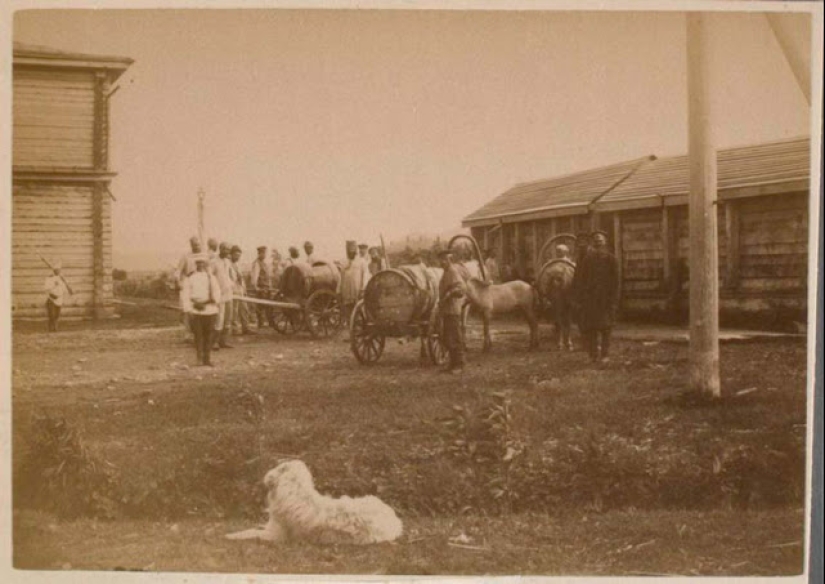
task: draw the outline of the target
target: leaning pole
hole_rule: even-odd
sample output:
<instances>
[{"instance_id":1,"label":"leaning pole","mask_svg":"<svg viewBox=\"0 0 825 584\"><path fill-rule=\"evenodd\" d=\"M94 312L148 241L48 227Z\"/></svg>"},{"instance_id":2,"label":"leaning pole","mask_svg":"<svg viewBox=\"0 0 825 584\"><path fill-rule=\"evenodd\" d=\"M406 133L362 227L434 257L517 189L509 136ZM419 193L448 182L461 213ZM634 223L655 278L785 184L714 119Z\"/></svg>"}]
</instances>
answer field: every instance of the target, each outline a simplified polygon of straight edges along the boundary
<instances>
[{"instance_id":1,"label":"leaning pole","mask_svg":"<svg viewBox=\"0 0 825 584\"><path fill-rule=\"evenodd\" d=\"M690 179L689 212L690 354L690 381L691 389L711 398L721 397L719 370L719 330L717 200L717 164L710 107L708 21L710 17L707 13L692 12L687 14L687 72L688 82L689 172Z\"/></svg>"}]
</instances>

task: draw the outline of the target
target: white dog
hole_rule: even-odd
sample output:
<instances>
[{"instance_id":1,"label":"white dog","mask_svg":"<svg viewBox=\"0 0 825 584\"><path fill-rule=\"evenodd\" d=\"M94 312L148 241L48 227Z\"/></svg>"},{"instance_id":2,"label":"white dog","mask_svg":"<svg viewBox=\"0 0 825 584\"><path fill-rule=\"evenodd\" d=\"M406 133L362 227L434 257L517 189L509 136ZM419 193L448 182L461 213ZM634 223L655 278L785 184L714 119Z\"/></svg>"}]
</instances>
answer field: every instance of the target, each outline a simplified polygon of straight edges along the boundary
<instances>
[{"instance_id":1,"label":"white dog","mask_svg":"<svg viewBox=\"0 0 825 584\"><path fill-rule=\"evenodd\" d=\"M402 534L402 524L393 509L374 496L357 498L343 497L336 499L318 493L315 489L310 471L302 461L294 460L280 464L265 475L264 483L268 488L268 504L269 522L261 529L252 529L227 535L228 539L259 539L276 542L293 539L325 544L343 543L352 544L368 544L395 540Z\"/></svg>"}]
</instances>

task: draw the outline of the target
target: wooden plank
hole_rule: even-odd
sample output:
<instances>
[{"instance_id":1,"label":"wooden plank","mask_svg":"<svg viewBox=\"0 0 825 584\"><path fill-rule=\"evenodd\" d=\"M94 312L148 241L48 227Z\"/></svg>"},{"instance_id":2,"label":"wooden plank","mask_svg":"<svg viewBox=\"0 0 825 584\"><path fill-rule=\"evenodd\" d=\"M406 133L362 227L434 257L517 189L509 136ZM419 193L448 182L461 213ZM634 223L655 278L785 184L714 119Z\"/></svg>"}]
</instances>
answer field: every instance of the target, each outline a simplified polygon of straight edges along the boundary
<instances>
[{"instance_id":1,"label":"wooden plank","mask_svg":"<svg viewBox=\"0 0 825 584\"><path fill-rule=\"evenodd\" d=\"M726 238L725 247L727 257L725 277L725 287L730 290L734 290L738 287L740 264L740 246L739 235L740 231L738 205L736 201L729 201L724 204L725 222L724 220Z\"/></svg>"},{"instance_id":2,"label":"wooden plank","mask_svg":"<svg viewBox=\"0 0 825 584\"><path fill-rule=\"evenodd\" d=\"M805 278L797 277L767 278L746 278L742 277L740 281L740 289L745 292L750 292L754 291L763 292L771 292L788 291L803 290L807 288Z\"/></svg>"},{"instance_id":3,"label":"wooden plank","mask_svg":"<svg viewBox=\"0 0 825 584\"><path fill-rule=\"evenodd\" d=\"M617 260L618 270L619 302L620 307L623 290L624 266L623 242L622 219L620 213L614 213L613 218L613 230L614 236L613 240L614 244L614 254Z\"/></svg>"},{"instance_id":4,"label":"wooden plank","mask_svg":"<svg viewBox=\"0 0 825 584\"><path fill-rule=\"evenodd\" d=\"M807 234L799 230L784 229L772 232L766 231L745 231L740 224L740 241L742 248L747 248L753 246L776 244L800 244L804 242L807 246Z\"/></svg>"},{"instance_id":5,"label":"wooden plank","mask_svg":"<svg viewBox=\"0 0 825 584\"><path fill-rule=\"evenodd\" d=\"M805 278L807 275L807 265L793 264L759 264L755 265L750 265L741 267L741 278L751 279L772 278Z\"/></svg>"}]
</instances>

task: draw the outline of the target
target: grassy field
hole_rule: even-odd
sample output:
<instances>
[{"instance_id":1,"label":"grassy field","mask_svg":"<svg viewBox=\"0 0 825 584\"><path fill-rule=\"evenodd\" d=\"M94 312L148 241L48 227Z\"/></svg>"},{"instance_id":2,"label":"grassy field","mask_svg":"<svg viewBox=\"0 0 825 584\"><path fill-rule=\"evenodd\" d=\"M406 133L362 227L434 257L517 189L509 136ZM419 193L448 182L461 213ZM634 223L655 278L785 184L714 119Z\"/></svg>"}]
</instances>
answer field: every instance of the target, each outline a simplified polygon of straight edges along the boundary
<instances>
[{"instance_id":1,"label":"grassy field","mask_svg":"<svg viewBox=\"0 0 825 584\"><path fill-rule=\"evenodd\" d=\"M557 353L547 341L539 352L527 353L526 328L512 322L496 326L493 352L483 357L476 329L471 330L469 365L463 377L445 376L418 363L418 343L389 341L383 359L373 367L359 366L342 341L315 341L305 334L283 338L270 331L238 340L234 349L218 352L216 370L193 367L194 353L177 329L153 327L168 323L174 313L134 311L117 328L44 334L28 329L15 330L13 362L14 564L22 569L128 569L238 572L402 574L586 574L783 575L801 573L803 557L806 390L805 342L785 338L722 345L722 380L727 394L721 404L705 404L686 395L687 345L619 339L611 363L595 367L580 353ZM283 458L299 457L311 467L320 491L336 496L375 494L395 508L405 524L405 536L393 544L362 548L269 545L226 541L222 535L262 521L263 474Z\"/></svg>"}]
</instances>

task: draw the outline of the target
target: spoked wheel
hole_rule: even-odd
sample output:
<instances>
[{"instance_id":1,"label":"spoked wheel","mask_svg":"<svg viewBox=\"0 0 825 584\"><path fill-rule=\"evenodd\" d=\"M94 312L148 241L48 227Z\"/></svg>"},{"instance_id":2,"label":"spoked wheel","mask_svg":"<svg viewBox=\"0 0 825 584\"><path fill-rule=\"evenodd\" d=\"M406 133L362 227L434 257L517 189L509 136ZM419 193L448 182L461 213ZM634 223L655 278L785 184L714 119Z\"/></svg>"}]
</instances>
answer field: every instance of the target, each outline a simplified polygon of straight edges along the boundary
<instances>
[{"instance_id":1,"label":"spoked wheel","mask_svg":"<svg viewBox=\"0 0 825 584\"><path fill-rule=\"evenodd\" d=\"M385 339L384 335L370 331L368 320L363 300L360 300L354 308L350 322L350 344L352 352L360 363L365 364L371 364L377 362L380 358L383 352L385 344Z\"/></svg>"},{"instance_id":2,"label":"spoked wheel","mask_svg":"<svg viewBox=\"0 0 825 584\"><path fill-rule=\"evenodd\" d=\"M329 337L339 331L342 322L341 317L341 309L337 294L330 290L318 290L311 294L306 303L305 308L305 320L309 331L313 337Z\"/></svg>"},{"instance_id":3,"label":"spoked wheel","mask_svg":"<svg viewBox=\"0 0 825 584\"><path fill-rule=\"evenodd\" d=\"M446 347L443 342L443 324L438 305L432 311L427 330L427 349L431 362L438 366L446 364L449 354Z\"/></svg>"},{"instance_id":4,"label":"spoked wheel","mask_svg":"<svg viewBox=\"0 0 825 584\"><path fill-rule=\"evenodd\" d=\"M304 316L302 311L289 309L280 311L274 314L272 320L272 324L276 331L282 334L288 335L295 334L304 328Z\"/></svg>"}]
</instances>

